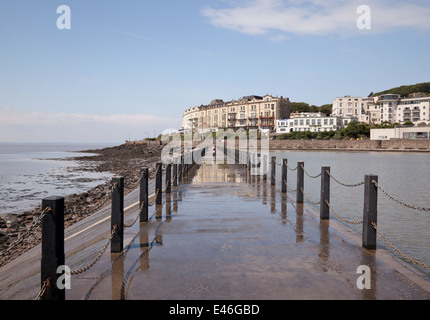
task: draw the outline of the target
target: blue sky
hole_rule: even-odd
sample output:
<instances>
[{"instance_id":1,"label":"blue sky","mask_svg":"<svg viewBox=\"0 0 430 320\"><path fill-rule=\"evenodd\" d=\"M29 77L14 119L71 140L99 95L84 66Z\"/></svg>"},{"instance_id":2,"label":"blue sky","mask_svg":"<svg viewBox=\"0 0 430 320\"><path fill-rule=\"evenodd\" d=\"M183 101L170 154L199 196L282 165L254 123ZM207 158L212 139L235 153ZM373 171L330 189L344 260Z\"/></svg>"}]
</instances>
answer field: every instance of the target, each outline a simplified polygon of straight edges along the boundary
<instances>
[{"instance_id":1,"label":"blue sky","mask_svg":"<svg viewBox=\"0 0 430 320\"><path fill-rule=\"evenodd\" d=\"M366 96L370 93L401 85L430 81L430 3L425 0L408 1L386 0L325 0L253 0L235 1L217 0L101 1L64 0L58 1L0 0L0 142L122 142L128 138L139 139L159 133L168 128L180 128L183 110L192 106L209 103L213 99L231 100L246 95L263 95L267 93L317 105L331 103L334 97L343 95ZM57 8L62 4L71 8L71 30L57 29ZM370 9L371 30L357 29L357 7L364 4Z\"/></svg>"}]
</instances>

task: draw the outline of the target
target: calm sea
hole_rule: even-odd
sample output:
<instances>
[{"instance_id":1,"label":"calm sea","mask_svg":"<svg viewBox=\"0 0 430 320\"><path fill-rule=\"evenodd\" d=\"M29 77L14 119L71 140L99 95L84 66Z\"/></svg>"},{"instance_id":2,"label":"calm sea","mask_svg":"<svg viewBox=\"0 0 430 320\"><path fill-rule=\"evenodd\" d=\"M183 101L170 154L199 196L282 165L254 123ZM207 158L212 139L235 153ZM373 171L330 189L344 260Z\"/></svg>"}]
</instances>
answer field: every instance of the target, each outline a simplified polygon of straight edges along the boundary
<instances>
[{"instance_id":1,"label":"calm sea","mask_svg":"<svg viewBox=\"0 0 430 320\"><path fill-rule=\"evenodd\" d=\"M103 183L111 178L112 174L108 173L96 173L79 170L79 162L67 160L65 158L82 155L89 155L76 152L78 151L103 148L114 144L99 145L90 144L0 144L0 214L9 213L17 213L28 210L32 210L41 204L42 199L49 196L64 196L70 194L83 192L91 188Z\"/></svg>"},{"instance_id":2,"label":"calm sea","mask_svg":"<svg viewBox=\"0 0 430 320\"><path fill-rule=\"evenodd\" d=\"M330 171L333 176L340 181L349 184L353 184L363 181L366 174L373 174L378 175L379 185L397 199L409 204L422 207L430 207L430 153L374 152L351 152L277 151L270 155L277 157L277 162L281 163L282 159L287 159L289 167L295 168L298 161L304 161L305 171L314 176L321 172L321 166L330 166ZM430 211L419 211L408 208L395 202L378 190L378 227L388 239L394 245L408 256L426 264L430 265ZM331 180L331 197L330 202L332 206L340 215L349 220L363 220L364 186L354 187L345 187ZM305 174L305 193L311 201L318 202L320 197L320 178L312 179ZM288 184L291 188L296 189L297 172L288 170ZM363 225L341 223L361 234ZM384 241L378 236L377 240L380 245L386 246ZM277 173L278 179L281 179L280 168ZM330 216L337 219L331 211ZM430 275L430 271L425 272Z\"/></svg>"}]
</instances>

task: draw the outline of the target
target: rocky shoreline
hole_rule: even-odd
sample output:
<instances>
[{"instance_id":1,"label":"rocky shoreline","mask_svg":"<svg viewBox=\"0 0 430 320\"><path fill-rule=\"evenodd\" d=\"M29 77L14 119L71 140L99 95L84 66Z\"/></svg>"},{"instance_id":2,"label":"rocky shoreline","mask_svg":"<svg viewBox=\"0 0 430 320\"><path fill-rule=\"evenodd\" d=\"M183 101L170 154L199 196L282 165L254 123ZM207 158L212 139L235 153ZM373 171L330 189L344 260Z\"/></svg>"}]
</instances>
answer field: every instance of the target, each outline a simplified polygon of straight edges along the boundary
<instances>
[{"instance_id":1,"label":"rocky shoreline","mask_svg":"<svg viewBox=\"0 0 430 320\"><path fill-rule=\"evenodd\" d=\"M153 175L156 161L160 161L162 147L157 143L141 143L139 144L124 144L117 146L100 149L79 151L83 153L90 153L95 155L67 158L79 162L79 170L84 171L103 172L107 172L124 177L125 183L125 193L132 191L138 185L140 173L140 168L144 166L149 167L150 175ZM22 212L18 214L4 214L0 216L0 267L23 253L37 245L41 242L40 225L28 235L24 239L20 244L15 246L14 242L34 224L40 215L40 208L36 208L31 211ZM65 196L65 228L66 228L94 213L99 208L109 201L111 186L111 182L108 181L80 194L73 194Z\"/></svg>"}]
</instances>

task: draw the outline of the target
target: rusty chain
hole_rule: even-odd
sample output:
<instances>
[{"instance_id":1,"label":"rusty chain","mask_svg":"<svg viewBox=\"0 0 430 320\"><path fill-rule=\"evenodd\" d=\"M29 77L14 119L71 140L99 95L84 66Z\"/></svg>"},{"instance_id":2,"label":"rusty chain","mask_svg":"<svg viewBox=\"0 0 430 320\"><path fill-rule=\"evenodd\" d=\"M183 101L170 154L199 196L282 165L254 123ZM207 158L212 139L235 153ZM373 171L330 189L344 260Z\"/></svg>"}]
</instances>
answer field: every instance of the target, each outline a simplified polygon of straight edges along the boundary
<instances>
[{"instance_id":1,"label":"rusty chain","mask_svg":"<svg viewBox=\"0 0 430 320\"><path fill-rule=\"evenodd\" d=\"M291 189L288 185L286 180L284 178L284 184L286 185L287 189L291 191L291 192L295 192L298 190L296 189Z\"/></svg>"},{"instance_id":2,"label":"rusty chain","mask_svg":"<svg viewBox=\"0 0 430 320\"><path fill-rule=\"evenodd\" d=\"M321 176L322 174L323 173L319 173L319 174L314 176L309 174L305 169L303 164L299 165L301 166L304 172L308 177L313 178L317 178Z\"/></svg>"},{"instance_id":3,"label":"rusty chain","mask_svg":"<svg viewBox=\"0 0 430 320\"><path fill-rule=\"evenodd\" d=\"M277 179L275 174L272 174L272 176L275 180L277 182L281 184L282 184L282 181L278 179Z\"/></svg>"},{"instance_id":4,"label":"rusty chain","mask_svg":"<svg viewBox=\"0 0 430 320\"><path fill-rule=\"evenodd\" d=\"M40 300L41 298L45 293L47 288L51 286L51 280L49 277L48 279L44 281L40 290L38 294L35 299L36 300Z\"/></svg>"},{"instance_id":5,"label":"rusty chain","mask_svg":"<svg viewBox=\"0 0 430 320\"><path fill-rule=\"evenodd\" d=\"M298 169L298 166L297 166L294 168L290 168L285 160L284 159L284 163L289 170L294 171Z\"/></svg>"},{"instance_id":6,"label":"rusty chain","mask_svg":"<svg viewBox=\"0 0 430 320\"><path fill-rule=\"evenodd\" d=\"M372 180L372 183L387 196L392 200L399 204L412 209L420 211L430 211L430 208L422 207L420 207L408 204L400 200L399 200L389 193L384 189L374 180Z\"/></svg>"},{"instance_id":7,"label":"rusty chain","mask_svg":"<svg viewBox=\"0 0 430 320\"><path fill-rule=\"evenodd\" d=\"M33 231L36 228L41 224L42 220L47 213L52 210L50 207L46 207L43 211L41 211L39 216L29 228L24 233L20 234L20 235L16 241L12 243L9 247L0 253L0 257L3 257L9 254L13 249L24 241L26 237L28 237ZM34 214L38 213L38 211L35 211Z\"/></svg>"},{"instance_id":8,"label":"rusty chain","mask_svg":"<svg viewBox=\"0 0 430 320\"><path fill-rule=\"evenodd\" d=\"M157 198L160 191L158 188L156 192L153 196L150 196L155 198L153 199L152 203L148 201L148 206L151 206L155 204Z\"/></svg>"},{"instance_id":9,"label":"rusty chain","mask_svg":"<svg viewBox=\"0 0 430 320\"><path fill-rule=\"evenodd\" d=\"M169 179L166 183L165 187L164 188L163 190L162 188L162 193L165 193L170 183L170 181Z\"/></svg>"},{"instance_id":10,"label":"rusty chain","mask_svg":"<svg viewBox=\"0 0 430 320\"><path fill-rule=\"evenodd\" d=\"M139 217L141 212L144 205L144 203L143 201L136 216L134 220L129 224L124 223L124 227L126 228L130 228L131 227L135 224Z\"/></svg>"},{"instance_id":11,"label":"rusty chain","mask_svg":"<svg viewBox=\"0 0 430 320\"><path fill-rule=\"evenodd\" d=\"M321 201L317 202L314 202L309 199L304 192L303 188L301 186L300 189L303 195L306 199L306 200L312 204L317 205L318 205L322 202Z\"/></svg>"},{"instance_id":12,"label":"rusty chain","mask_svg":"<svg viewBox=\"0 0 430 320\"><path fill-rule=\"evenodd\" d=\"M65 214L87 215L93 214L102 208L107 205L111 198L111 195L115 188L117 187L118 183L116 182L112 184L111 185L111 192L106 192L105 197L106 198L99 203L99 204L94 207L88 208L79 212L77 212L75 207L71 208L65 207Z\"/></svg>"},{"instance_id":13,"label":"rusty chain","mask_svg":"<svg viewBox=\"0 0 430 320\"><path fill-rule=\"evenodd\" d=\"M351 224L362 224L363 222L362 220L354 221L348 220L339 215L333 208L330 203L326 200L325 201L325 202L329 207L334 214L340 219L345 222Z\"/></svg>"},{"instance_id":14,"label":"rusty chain","mask_svg":"<svg viewBox=\"0 0 430 320\"><path fill-rule=\"evenodd\" d=\"M343 183L335 178L330 172L331 171L326 170L326 172L333 180L339 184L344 186L347 187L355 187L365 184L365 182L364 181L354 184L349 184Z\"/></svg>"},{"instance_id":15,"label":"rusty chain","mask_svg":"<svg viewBox=\"0 0 430 320\"><path fill-rule=\"evenodd\" d=\"M111 233L103 248L99 254L97 256L91 263L84 267L76 270L75 271L71 271L71 275L74 275L82 273L89 269L99 260L106 250L116 231L117 227L117 225L114 225L112 229Z\"/></svg>"},{"instance_id":16,"label":"rusty chain","mask_svg":"<svg viewBox=\"0 0 430 320\"><path fill-rule=\"evenodd\" d=\"M414 259L406 255L392 244L383 234L379 229L376 224L377 223L371 222L372 225L377 232L386 243L389 247L406 260L414 264L424 268L426 269L430 269L430 265L425 264Z\"/></svg>"}]
</instances>

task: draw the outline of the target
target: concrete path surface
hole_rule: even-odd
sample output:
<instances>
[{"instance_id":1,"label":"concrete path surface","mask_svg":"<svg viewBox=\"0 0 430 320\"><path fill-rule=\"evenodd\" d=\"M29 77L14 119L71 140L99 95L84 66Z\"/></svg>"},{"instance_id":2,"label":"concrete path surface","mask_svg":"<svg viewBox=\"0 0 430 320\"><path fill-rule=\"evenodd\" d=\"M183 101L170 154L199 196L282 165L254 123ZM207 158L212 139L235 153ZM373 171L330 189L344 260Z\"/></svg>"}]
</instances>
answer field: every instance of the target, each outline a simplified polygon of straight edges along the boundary
<instances>
[{"instance_id":1,"label":"concrete path surface","mask_svg":"<svg viewBox=\"0 0 430 320\"><path fill-rule=\"evenodd\" d=\"M136 223L125 231L125 251L120 254L111 254L109 249L91 269L71 278L71 289L66 291L66 299L110 300L115 299L144 300L232 300L330 299L430 299L429 277L420 273L385 250L368 251L361 247L361 241L355 233L334 220L320 222L318 215L312 206L293 203L292 194L282 194L278 187L272 187L269 182L250 176L241 165L216 164L212 157L207 157L206 163L191 170L183 183L173 188L170 196L163 195L164 205L150 207L151 220L147 223ZM109 215L111 209L107 208L66 231L66 264L73 270L84 266L97 256L109 235L110 226ZM40 247L37 247L0 269L0 298L4 300L13 299L34 299L40 288ZM126 196L126 221L131 222L137 214L137 190ZM359 289L356 282L362 274L356 271L361 266L367 266L370 273L370 289Z\"/></svg>"}]
</instances>

